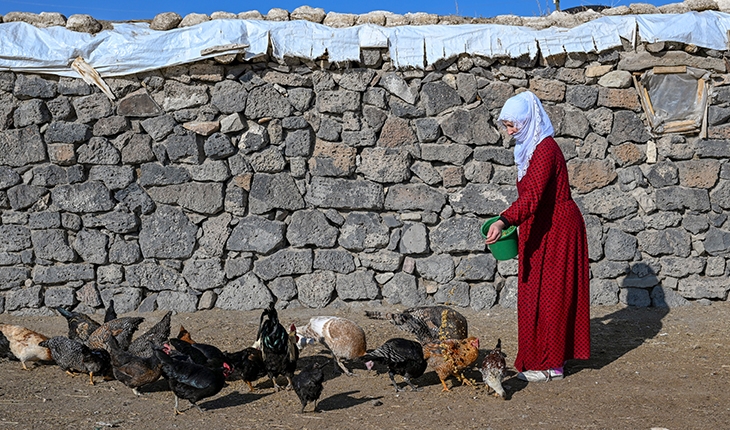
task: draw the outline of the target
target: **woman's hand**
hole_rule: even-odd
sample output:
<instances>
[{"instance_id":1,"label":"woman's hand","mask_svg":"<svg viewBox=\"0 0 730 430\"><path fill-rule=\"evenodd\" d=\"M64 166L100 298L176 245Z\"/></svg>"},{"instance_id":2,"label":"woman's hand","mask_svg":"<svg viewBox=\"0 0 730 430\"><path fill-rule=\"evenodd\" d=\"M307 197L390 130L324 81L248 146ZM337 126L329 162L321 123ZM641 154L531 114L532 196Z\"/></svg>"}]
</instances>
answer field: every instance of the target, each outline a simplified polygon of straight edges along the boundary
<instances>
[{"instance_id":1,"label":"woman's hand","mask_svg":"<svg viewBox=\"0 0 730 430\"><path fill-rule=\"evenodd\" d=\"M502 220L498 220L490 225L487 236L485 241L488 246L494 243L501 237L503 229L505 228L505 224Z\"/></svg>"}]
</instances>

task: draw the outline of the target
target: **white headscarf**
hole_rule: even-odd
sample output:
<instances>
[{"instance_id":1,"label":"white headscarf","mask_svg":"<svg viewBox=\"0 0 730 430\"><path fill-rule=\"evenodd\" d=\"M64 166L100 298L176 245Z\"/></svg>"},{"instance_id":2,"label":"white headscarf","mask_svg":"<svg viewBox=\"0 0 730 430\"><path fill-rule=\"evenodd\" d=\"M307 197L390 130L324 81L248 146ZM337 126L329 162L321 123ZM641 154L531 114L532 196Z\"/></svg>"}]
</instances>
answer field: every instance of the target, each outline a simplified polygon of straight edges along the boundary
<instances>
[{"instance_id":1,"label":"white headscarf","mask_svg":"<svg viewBox=\"0 0 730 430\"><path fill-rule=\"evenodd\" d=\"M498 119L500 123L507 121L512 122L518 130L514 137L517 143L514 150L515 161L518 169L518 182L525 175L533 153L540 142L545 138L554 134L554 130L550 120L540 101L534 93L526 91L512 97L505 102Z\"/></svg>"}]
</instances>

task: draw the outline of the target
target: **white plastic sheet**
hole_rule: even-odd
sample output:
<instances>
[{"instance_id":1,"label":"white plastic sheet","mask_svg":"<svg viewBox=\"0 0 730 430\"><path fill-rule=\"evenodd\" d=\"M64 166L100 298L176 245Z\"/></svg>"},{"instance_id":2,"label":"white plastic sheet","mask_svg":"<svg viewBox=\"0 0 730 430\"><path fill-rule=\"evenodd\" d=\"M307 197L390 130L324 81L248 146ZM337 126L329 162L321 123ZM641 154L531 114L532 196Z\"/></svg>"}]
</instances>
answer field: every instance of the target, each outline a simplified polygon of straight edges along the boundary
<instances>
[{"instance_id":1,"label":"white plastic sheet","mask_svg":"<svg viewBox=\"0 0 730 430\"><path fill-rule=\"evenodd\" d=\"M228 45L246 45L244 58L251 58L271 52L277 58L292 56L313 60L327 53L330 62L359 60L361 48L388 48L395 66L399 68L423 68L439 60L465 54L515 58L527 55L533 59L540 51L543 56L575 52L597 52L620 46L622 38L633 42L637 37L649 42L676 41L719 50L727 50L730 15L711 11L699 13L693 12L678 15L647 15L604 17L571 29L553 28L538 30L523 27L496 25L416 26L384 27L365 25L346 28L334 28L305 21L280 22L236 20L213 20L195 26L164 31L153 31L144 23L115 24L113 30L106 30L94 35L69 31L62 27L39 28L20 22L0 24L0 70L43 73L77 77L69 64L79 55L104 77L126 75L197 61L218 55L240 51L218 51L203 56L203 50Z\"/></svg>"}]
</instances>

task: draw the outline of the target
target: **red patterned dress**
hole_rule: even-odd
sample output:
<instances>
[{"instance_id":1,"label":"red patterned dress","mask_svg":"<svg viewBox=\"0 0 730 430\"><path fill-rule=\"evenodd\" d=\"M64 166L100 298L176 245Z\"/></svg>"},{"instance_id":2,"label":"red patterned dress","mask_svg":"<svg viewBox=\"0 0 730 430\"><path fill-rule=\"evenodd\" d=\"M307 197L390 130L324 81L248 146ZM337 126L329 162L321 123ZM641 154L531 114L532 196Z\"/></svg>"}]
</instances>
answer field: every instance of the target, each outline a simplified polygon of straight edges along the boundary
<instances>
[{"instance_id":1,"label":"red patterned dress","mask_svg":"<svg viewBox=\"0 0 730 430\"><path fill-rule=\"evenodd\" d=\"M571 359L588 359L590 355L590 297L588 248L585 224L581 212L571 197L566 162L560 149L553 137L547 137L536 147L524 176L517 184L518 198L502 215L510 224L519 226L518 319L518 353L514 364L518 371L543 370L562 367L565 361Z\"/></svg>"}]
</instances>

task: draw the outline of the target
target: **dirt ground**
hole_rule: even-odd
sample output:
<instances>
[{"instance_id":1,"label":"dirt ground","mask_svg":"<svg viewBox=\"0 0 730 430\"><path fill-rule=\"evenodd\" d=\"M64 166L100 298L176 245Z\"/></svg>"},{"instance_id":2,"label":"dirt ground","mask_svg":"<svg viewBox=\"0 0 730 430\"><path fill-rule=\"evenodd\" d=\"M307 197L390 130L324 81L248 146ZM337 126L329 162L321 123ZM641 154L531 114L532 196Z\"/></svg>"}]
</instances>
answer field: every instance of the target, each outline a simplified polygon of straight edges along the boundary
<instances>
[{"instance_id":1,"label":"dirt ground","mask_svg":"<svg viewBox=\"0 0 730 430\"><path fill-rule=\"evenodd\" d=\"M164 379L142 389L144 396L138 397L116 380L89 385L87 377L69 377L55 365L41 365L23 372L19 362L7 361L0 363L0 429L57 428L89 429L96 428L218 429L249 428L343 429L418 428L564 429L573 428L618 429L667 429L728 428L730 420L730 325L730 303L721 302L710 305L673 309L598 307L592 310L592 360L568 363L566 380L528 384L515 379L513 368L505 383L509 398L504 401L488 395L483 383L474 388L450 380L451 392L442 392L438 378L432 370L413 382L425 388L421 392L395 392L386 375L366 370L362 363L352 363L356 376L350 377L335 372L331 362L326 366L324 390L319 403L320 413L299 413L300 403L293 391L276 392L266 377L255 383L257 390L251 394L243 381L231 381L218 395L200 402L205 412L192 409L179 416L173 416L173 397ZM237 350L254 342L260 312L212 311L172 316L174 334L182 323L198 342L215 344L225 350ZM469 333L480 337L482 352L492 348L500 337L511 367L516 351L516 311L497 308L480 312L459 309L469 320ZM355 320L365 329L371 350L393 336L409 337L387 322L366 319L363 308L344 310L293 309L280 311L281 322L303 324L314 315L337 315ZM50 336L67 334L63 317L13 317L0 314L0 322L22 325ZM301 364L331 360L318 345L302 352ZM145 330L160 318L163 312L148 313L140 330ZM473 370L467 375L481 382L481 375Z\"/></svg>"}]
</instances>

